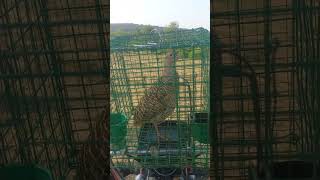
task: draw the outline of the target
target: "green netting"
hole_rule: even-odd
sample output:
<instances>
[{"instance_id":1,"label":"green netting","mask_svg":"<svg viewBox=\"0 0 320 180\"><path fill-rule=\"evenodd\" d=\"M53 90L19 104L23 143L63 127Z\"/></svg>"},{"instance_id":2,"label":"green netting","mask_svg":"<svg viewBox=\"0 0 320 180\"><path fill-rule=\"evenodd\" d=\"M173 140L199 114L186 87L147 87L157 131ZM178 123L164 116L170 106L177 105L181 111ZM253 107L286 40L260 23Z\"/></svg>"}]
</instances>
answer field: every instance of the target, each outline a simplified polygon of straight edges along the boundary
<instances>
[{"instance_id":1,"label":"green netting","mask_svg":"<svg viewBox=\"0 0 320 180\"><path fill-rule=\"evenodd\" d=\"M200 28L199 29L185 30L163 33L155 30L148 34L129 36L111 38L111 99L111 109L112 113L122 113L128 118L128 122L125 149L119 150L115 148L111 148L112 161L114 162L116 167L121 168L127 167L132 168L142 167L158 169L165 168L183 168L187 166L197 167L207 169L209 165L207 137L206 129L208 124L207 118L208 114L208 97L209 68L208 70L209 56L210 35L207 30ZM145 124L140 128L134 127L133 122L132 115L139 101L144 95L144 91L150 87L154 86L164 69L164 63L166 54L169 49L173 49L177 54L176 70L179 75L179 90L176 94L177 99L175 111L166 121L159 126L161 134L164 134L168 139L160 141L160 146L158 146L154 127L150 124ZM204 118L199 121L199 117Z\"/></svg>"},{"instance_id":2,"label":"green netting","mask_svg":"<svg viewBox=\"0 0 320 180\"><path fill-rule=\"evenodd\" d=\"M72 1L68 0L46 0L42 1L34 0L27 1L15 0L5 0L0 2L0 25L1 29L0 42L0 166L15 163L22 165L27 164L36 164L47 169L51 172L53 180L72 179L83 162L81 157L82 145L88 143L88 134L92 131L101 111L105 109L109 99L108 59L109 49L109 1L83 0ZM0 178L2 180L12 178Z\"/></svg>"},{"instance_id":3,"label":"green netting","mask_svg":"<svg viewBox=\"0 0 320 180\"><path fill-rule=\"evenodd\" d=\"M212 121L212 142L210 160L211 164L210 173L213 179L248 179L249 172L253 169L259 176L270 173L270 179L277 179L275 171L282 171L282 177L293 179L292 175L298 171L302 172L304 167L311 169L308 163L319 164L319 142L320 138L319 113L319 58L320 43L319 39L320 21L319 1L309 0L275 1L269 0L241 0L237 1L227 0L223 1L211 1L211 26L215 34L212 38L211 51L213 55L211 60L212 64L210 71L212 75L211 83L214 92L211 96L213 100L212 113L214 117ZM232 51L245 58L241 59L226 53L219 57L221 51L225 52ZM221 72L221 66L232 67L236 71L226 72ZM249 64L256 73L251 73L249 78L245 74L248 70ZM294 165L285 161L303 161L302 165ZM253 99L254 85L258 96ZM267 177L255 177L254 180ZM320 177L313 177L314 180Z\"/></svg>"}]
</instances>

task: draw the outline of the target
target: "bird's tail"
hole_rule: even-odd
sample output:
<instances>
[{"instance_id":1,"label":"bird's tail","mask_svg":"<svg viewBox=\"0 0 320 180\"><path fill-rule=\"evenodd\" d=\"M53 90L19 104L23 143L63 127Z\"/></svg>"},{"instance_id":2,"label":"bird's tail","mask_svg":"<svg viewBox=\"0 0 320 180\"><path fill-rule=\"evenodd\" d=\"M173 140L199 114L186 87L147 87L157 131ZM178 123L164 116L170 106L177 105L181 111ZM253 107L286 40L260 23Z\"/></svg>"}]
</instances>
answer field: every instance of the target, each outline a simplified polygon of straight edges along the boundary
<instances>
[{"instance_id":1,"label":"bird's tail","mask_svg":"<svg viewBox=\"0 0 320 180\"><path fill-rule=\"evenodd\" d=\"M137 114L138 112L135 110L132 115L131 117L132 117L133 122L133 126L136 127L141 127L142 125L141 120L140 122L139 118Z\"/></svg>"},{"instance_id":2,"label":"bird's tail","mask_svg":"<svg viewBox=\"0 0 320 180\"><path fill-rule=\"evenodd\" d=\"M140 122L137 118L133 117L133 125L135 130L135 134L139 140L139 136L142 125L141 120Z\"/></svg>"},{"instance_id":3,"label":"bird's tail","mask_svg":"<svg viewBox=\"0 0 320 180\"><path fill-rule=\"evenodd\" d=\"M142 125L141 121L137 120L138 119L133 118L133 125L136 127L141 128Z\"/></svg>"}]
</instances>

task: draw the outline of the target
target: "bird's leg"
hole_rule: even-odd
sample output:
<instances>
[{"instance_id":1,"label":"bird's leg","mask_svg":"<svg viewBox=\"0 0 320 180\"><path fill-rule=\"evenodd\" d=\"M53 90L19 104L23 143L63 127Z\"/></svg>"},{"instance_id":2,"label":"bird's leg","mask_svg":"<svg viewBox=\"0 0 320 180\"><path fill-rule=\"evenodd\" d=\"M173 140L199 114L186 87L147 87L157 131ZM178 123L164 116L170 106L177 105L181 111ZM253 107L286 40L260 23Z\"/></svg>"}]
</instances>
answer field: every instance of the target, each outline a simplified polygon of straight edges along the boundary
<instances>
[{"instance_id":1,"label":"bird's leg","mask_svg":"<svg viewBox=\"0 0 320 180\"><path fill-rule=\"evenodd\" d=\"M160 137L160 132L157 124L155 123L152 124L154 125L156 132L157 138L158 146L160 146L160 139L161 135Z\"/></svg>"},{"instance_id":2,"label":"bird's leg","mask_svg":"<svg viewBox=\"0 0 320 180\"><path fill-rule=\"evenodd\" d=\"M154 126L156 131L157 137L157 141L160 146L160 138L163 139L167 140L169 139L161 135L158 124L154 123L153 124Z\"/></svg>"}]
</instances>

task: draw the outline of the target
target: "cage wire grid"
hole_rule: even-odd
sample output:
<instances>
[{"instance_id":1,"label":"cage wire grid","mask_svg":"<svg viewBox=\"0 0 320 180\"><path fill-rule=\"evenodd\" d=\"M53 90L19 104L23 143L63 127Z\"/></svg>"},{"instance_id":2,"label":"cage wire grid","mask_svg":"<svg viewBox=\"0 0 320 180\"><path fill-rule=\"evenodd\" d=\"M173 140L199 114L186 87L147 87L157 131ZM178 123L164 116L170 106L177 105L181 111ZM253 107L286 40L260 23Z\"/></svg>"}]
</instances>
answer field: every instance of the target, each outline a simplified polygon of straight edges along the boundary
<instances>
[{"instance_id":1,"label":"cage wire grid","mask_svg":"<svg viewBox=\"0 0 320 180\"><path fill-rule=\"evenodd\" d=\"M129 168L135 170L141 167L163 171L163 168L180 169L190 166L208 171L209 162L208 151L207 133L200 130L207 127L208 110L209 52L210 36L209 31L200 28L189 30L179 30L172 32L162 32L158 31L140 35L123 36L111 38L111 65L110 69L111 85L111 114L122 114L128 119L126 127L127 131L123 138L123 144L118 143L117 135L112 132L119 124L111 124L111 153L110 151L112 161L115 167L119 169ZM139 128L133 125L132 115L140 100L144 95L144 91L157 84L157 81L166 67L164 65L165 57L169 49L174 49L177 55L176 70L179 75L179 81L177 85L179 89L176 93L177 100L174 113L161 126L160 131L174 139L161 141L158 148L154 143L154 139L146 137L155 137L155 131L153 126L146 125ZM195 122L192 117L198 113L203 114L197 118L203 118L203 122Z\"/></svg>"},{"instance_id":2,"label":"cage wire grid","mask_svg":"<svg viewBox=\"0 0 320 180\"><path fill-rule=\"evenodd\" d=\"M210 176L214 179L253 179L252 172L262 172L271 173L271 178L275 178L275 173L270 170L278 163L288 161L300 161L317 165L319 161L319 131L320 127L318 122L319 108L319 86L317 81L319 77L319 26L319 12L320 2L311 0L292 0L288 1L268 0L249 0L229 1L211 1L211 30L217 36L211 36L212 40L211 51L212 58L210 70L215 78L211 79L213 92L212 112L216 114L212 119L211 130L212 141L210 159ZM260 133L256 127L257 119L250 80L241 74L248 70L247 61L254 70L257 83L258 96L255 100L259 102ZM227 72L222 72L221 67L234 67L233 73L239 73L238 77L229 76ZM228 53L221 53L231 51L244 57L240 59ZM293 170L288 168L281 173L294 174ZM257 153L257 145L260 140L262 151ZM311 172L311 177L318 178ZM298 172L303 172L302 166Z\"/></svg>"},{"instance_id":3,"label":"cage wire grid","mask_svg":"<svg viewBox=\"0 0 320 180\"><path fill-rule=\"evenodd\" d=\"M50 169L55 179L65 179L70 169L78 167L79 162L75 153L86 139L97 113L108 104L108 77L105 71L108 66L107 60L108 46L108 31L107 26L109 5L104 1L49 1L3 0L0 5L1 23L1 71L0 78L1 106L0 113L1 165L15 162L40 164ZM263 143L263 163L267 163L292 159L308 161L318 161L319 143L319 87L318 83L319 71L319 2L315 0L262 0L250 0L228 1L212 1L211 6L211 24L219 39L223 44L222 49L235 51L243 56L254 68L257 75L262 126L261 139ZM213 141L210 153L210 175L216 179L249 179L250 164L257 165L255 117L249 78L242 77L224 77L221 89L223 98L216 103L222 113L213 110L218 116L212 120ZM190 48L190 43L171 43L166 47L155 48L147 42L140 43L146 47L118 49L111 56L128 53L134 59L140 50L143 57L150 53L153 64L165 54L161 49L177 48ZM136 92L124 99L125 93L131 91L124 81L119 94L121 101L116 102L112 96L112 111L128 113L128 117L142 92ZM229 65L237 65L246 70L245 64L233 56L223 54L223 63ZM127 128L130 136L125 138L132 144L126 148L135 150L137 142L135 138L136 129L130 128L130 119ZM170 119L184 121L189 109L178 106L176 112ZM119 167L134 165L134 160L126 156L119 157L113 156ZM185 74L191 84L203 81L208 84L208 71L203 71L203 80L194 82L191 74ZM112 64L116 76L122 81L127 79L116 69L123 69L121 65ZM183 64L194 59L183 57L178 67L199 67L193 64ZM180 88L185 91L179 98L179 103L187 102L188 92L182 84ZM280 45L272 59L273 38L278 38ZM156 79L158 71L146 62L150 69L141 72L148 74L155 72L151 79ZM148 166L157 167L157 162L144 161ZM216 55L219 47L211 46L212 55ZM150 80L138 87L150 87ZM207 144L203 144L197 149L209 149ZM203 158L207 167L208 156ZM214 72L216 66L209 67ZM199 96L209 96L206 92ZM138 68L139 64L130 63ZM184 163L175 161L179 166ZM194 111L203 110L198 107ZM184 76L183 69L179 71Z\"/></svg>"},{"instance_id":4,"label":"cage wire grid","mask_svg":"<svg viewBox=\"0 0 320 180\"><path fill-rule=\"evenodd\" d=\"M109 67L108 53L109 43L109 1L91 0L87 1L61 0L43 0L39 1L33 0L3 0L0 4L0 24L1 28L0 45L1 50L0 73L0 165L7 165L15 163L28 164L36 164L50 170L54 179L69 179L71 172L75 172L81 163L77 155L97 119L97 114L108 106L109 77L107 71Z\"/></svg>"}]
</instances>

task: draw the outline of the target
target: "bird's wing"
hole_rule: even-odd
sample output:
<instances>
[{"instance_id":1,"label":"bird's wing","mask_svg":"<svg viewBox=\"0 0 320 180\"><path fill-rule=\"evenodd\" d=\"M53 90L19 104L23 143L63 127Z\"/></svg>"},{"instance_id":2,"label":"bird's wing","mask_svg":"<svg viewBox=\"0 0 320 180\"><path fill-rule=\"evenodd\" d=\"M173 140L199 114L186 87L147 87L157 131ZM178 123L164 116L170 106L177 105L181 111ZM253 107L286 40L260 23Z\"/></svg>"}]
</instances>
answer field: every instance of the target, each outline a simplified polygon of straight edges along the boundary
<instances>
[{"instance_id":1,"label":"bird's wing","mask_svg":"<svg viewBox=\"0 0 320 180\"><path fill-rule=\"evenodd\" d=\"M159 86L154 86L149 89L145 92L145 96L141 99L138 105L135 110L134 117L135 123L137 124L141 124L143 123L152 121L154 117L158 116L167 111L168 107L175 108L171 105L175 97L175 94L173 94L172 87L164 85L157 85ZM171 99L173 100L168 100Z\"/></svg>"}]
</instances>

